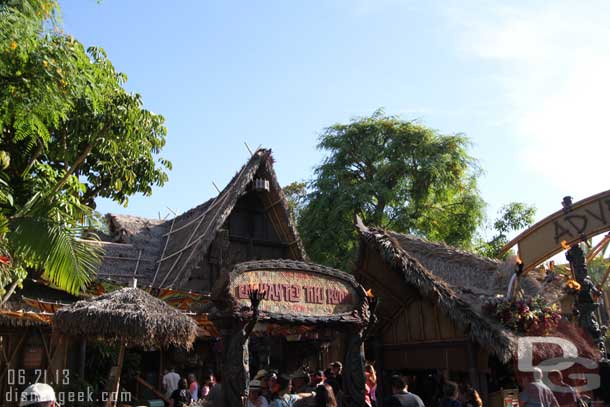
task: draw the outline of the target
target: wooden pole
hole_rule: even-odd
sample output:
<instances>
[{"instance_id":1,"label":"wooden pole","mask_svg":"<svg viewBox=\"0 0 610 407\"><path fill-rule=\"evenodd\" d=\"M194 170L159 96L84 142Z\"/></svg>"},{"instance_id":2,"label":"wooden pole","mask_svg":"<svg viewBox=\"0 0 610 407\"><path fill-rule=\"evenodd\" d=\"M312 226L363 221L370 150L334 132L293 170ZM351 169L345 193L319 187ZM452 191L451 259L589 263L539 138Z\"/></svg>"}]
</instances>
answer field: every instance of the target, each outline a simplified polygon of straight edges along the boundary
<instances>
[{"instance_id":1,"label":"wooden pole","mask_svg":"<svg viewBox=\"0 0 610 407\"><path fill-rule=\"evenodd\" d=\"M80 345L79 362L79 372L80 378L84 380L85 373L86 359L87 340L83 338L81 341Z\"/></svg>"},{"instance_id":2,"label":"wooden pole","mask_svg":"<svg viewBox=\"0 0 610 407\"><path fill-rule=\"evenodd\" d=\"M157 397L168 403L170 402L166 395L160 392L153 386L149 383L139 376L136 376L136 381L144 387L151 391Z\"/></svg>"},{"instance_id":3,"label":"wooden pole","mask_svg":"<svg viewBox=\"0 0 610 407\"><path fill-rule=\"evenodd\" d=\"M113 378L114 382L110 388L111 389L106 405L108 407L114 407L117 405L117 401L119 397L120 387L120 378L124 359L125 349L125 344L121 344L118 357L117 364L115 368L115 377Z\"/></svg>"}]
</instances>

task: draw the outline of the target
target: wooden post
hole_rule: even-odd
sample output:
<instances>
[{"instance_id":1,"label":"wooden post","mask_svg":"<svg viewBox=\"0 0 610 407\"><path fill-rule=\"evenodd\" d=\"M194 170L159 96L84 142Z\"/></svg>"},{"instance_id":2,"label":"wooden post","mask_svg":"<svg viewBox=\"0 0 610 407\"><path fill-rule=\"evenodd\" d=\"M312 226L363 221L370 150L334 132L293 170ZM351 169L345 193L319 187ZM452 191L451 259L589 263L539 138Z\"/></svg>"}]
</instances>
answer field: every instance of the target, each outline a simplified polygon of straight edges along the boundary
<instances>
[{"instance_id":1,"label":"wooden post","mask_svg":"<svg viewBox=\"0 0 610 407\"><path fill-rule=\"evenodd\" d=\"M125 349L125 344L121 344L120 348L116 367L114 369L114 375L110 389L110 393L107 401L106 402L107 407L116 407L120 391L120 378L124 359ZM112 375L112 369L110 374Z\"/></svg>"},{"instance_id":2,"label":"wooden post","mask_svg":"<svg viewBox=\"0 0 610 407\"><path fill-rule=\"evenodd\" d=\"M81 379L84 380L85 372L86 358L87 340L83 338L81 341L80 345L79 360L79 374Z\"/></svg>"}]
</instances>

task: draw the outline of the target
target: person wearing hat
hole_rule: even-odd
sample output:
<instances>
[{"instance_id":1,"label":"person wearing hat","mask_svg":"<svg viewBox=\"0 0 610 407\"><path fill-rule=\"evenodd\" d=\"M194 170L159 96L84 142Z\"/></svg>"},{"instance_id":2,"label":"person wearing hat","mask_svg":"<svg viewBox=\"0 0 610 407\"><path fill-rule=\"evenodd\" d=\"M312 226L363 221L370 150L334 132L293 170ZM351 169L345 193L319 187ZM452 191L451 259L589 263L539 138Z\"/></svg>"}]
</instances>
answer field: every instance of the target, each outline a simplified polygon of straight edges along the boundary
<instances>
[{"instance_id":1,"label":"person wearing hat","mask_svg":"<svg viewBox=\"0 0 610 407\"><path fill-rule=\"evenodd\" d=\"M268 375L268 371L264 369L259 369L254 377L254 380L261 380Z\"/></svg>"},{"instance_id":2,"label":"person wearing hat","mask_svg":"<svg viewBox=\"0 0 610 407\"><path fill-rule=\"evenodd\" d=\"M261 393L262 389L261 388L261 381L256 379L250 381L249 386L249 390L247 407L268 407L269 404L267 400Z\"/></svg>"},{"instance_id":3,"label":"person wearing hat","mask_svg":"<svg viewBox=\"0 0 610 407\"><path fill-rule=\"evenodd\" d=\"M21 407L25 406L32 407L53 407L58 406L53 388L47 384L41 383L36 383L28 387L21 393L19 406Z\"/></svg>"}]
</instances>

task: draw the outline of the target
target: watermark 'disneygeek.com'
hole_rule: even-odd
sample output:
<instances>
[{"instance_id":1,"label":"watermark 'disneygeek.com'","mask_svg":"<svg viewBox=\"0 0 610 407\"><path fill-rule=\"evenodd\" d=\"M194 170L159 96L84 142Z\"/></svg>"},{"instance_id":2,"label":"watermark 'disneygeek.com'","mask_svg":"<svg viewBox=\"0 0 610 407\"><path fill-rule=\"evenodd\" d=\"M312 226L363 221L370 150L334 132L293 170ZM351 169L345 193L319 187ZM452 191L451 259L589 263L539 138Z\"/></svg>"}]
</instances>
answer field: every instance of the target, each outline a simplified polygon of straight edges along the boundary
<instances>
[{"instance_id":1,"label":"watermark 'disneygeek.com'","mask_svg":"<svg viewBox=\"0 0 610 407\"><path fill-rule=\"evenodd\" d=\"M104 391L96 391L93 387L89 386L76 390L70 389L70 369L57 370L50 374L46 369L8 369L6 373L8 388L2 395L2 401L5 403L13 403L17 404L22 401L22 397L27 396L22 393L26 387L36 383L43 383L51 385L55 390L55 396L60 405L69 406L95 406L102 405L108 401L114 401L128 403L132 401L132 394L128 392L113 393Z\"/></svg>"}]
</instances>

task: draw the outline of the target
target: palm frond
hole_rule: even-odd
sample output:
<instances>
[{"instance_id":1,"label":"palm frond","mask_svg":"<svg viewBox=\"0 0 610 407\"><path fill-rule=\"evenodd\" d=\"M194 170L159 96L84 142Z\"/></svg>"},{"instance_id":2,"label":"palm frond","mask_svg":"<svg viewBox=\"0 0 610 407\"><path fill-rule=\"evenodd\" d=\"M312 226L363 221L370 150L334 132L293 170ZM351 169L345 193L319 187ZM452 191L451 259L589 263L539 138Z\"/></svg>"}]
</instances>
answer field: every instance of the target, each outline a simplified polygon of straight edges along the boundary
<instances>
[{"instance_id":1,"label":"palm frond","mask_svg":"<svg viewBox=\"0 0 610 407\"><path fill-rule=\"evenodd\" d=\"M11 218L7 239L14 253L27 262L29 267L44 270L44 276L52 283L58 287L74 294L78 294L95 275L101 260L101 253L97 247L79 239L83 232L82 228L54 223L44 218L32 217Z\"/></svg>"}]
</instances>

